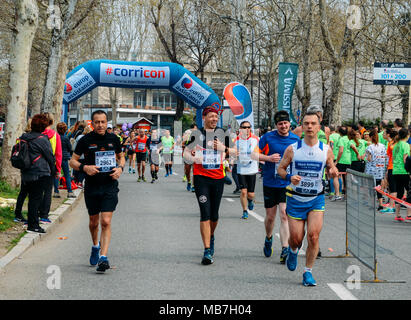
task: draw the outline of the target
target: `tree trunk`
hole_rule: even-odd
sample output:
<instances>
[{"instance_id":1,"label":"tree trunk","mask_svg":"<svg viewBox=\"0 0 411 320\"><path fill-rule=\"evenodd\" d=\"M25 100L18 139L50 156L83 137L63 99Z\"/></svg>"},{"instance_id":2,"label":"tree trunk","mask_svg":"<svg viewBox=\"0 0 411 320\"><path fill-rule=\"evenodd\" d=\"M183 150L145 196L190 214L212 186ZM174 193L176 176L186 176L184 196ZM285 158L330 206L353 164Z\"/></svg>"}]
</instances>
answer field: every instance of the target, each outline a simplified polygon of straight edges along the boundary
<instances>
[{"instance_id":1,"label":"tree trunk","mask_svg":"<svg viewBox=\"0 0 411 320\"><path fill-rule=\"evenodd\" d=\"M9 83L10 97L7 107L6 124L3 143L1 161L0 176L6 180L11 186L15 187L20 184L20 171L12 167L9 159L11 152L12 146L16 143L16 139L22 134L26 124L28 89L28 73L32 43L38 24L38 8L35 0L19 0L16 5L16 27L11 51L10 64L10 79Z\"/></svg>"},{"instance_id":2,"label":"tree trunk","mask_svg":"<svg viewBox=\"0 0 411 320\"><path fill-rule=\"evenodd\" d=\"M336 125L334 126L340 125L342 120L341 115L342 96L344 83L344 74L345 68L340 64L334 64L333 69L331 85L331 90L329 108L329 119L326 119L329 125Z\"/></svg>"},{"instance_id":3,"label":"tree trunk","mask_svg":"<svg viewBox=\"0 0 411 320\"><path fill-rule=\"evenodd\" d=\"M56 90L55 94L53 98L53 104L52 113L54 117L55 123L56 124L61 121L62 108L62 104L64 92L64 87L66 76L68 72L68 56L67 51L64 45L63 51L58 70L58 74L56 86Z\"/></svg>"},{"instance_id":4,"label":"tree trunk","mask_svg":"<svg viewBox=\"0 0 411 320\"><path fill-rule=\"evenodd\" d=\"M177 102L176 113L174 119L174 120L178 121L183 116L184 106L184 100L180 98L177 97Z\"/></svg>"},{"instance_id":5,"label":"tree trunk","mask_svg":"<svg viewBox=\"0 0 411 320\"><path fill-rule=\"evenodd\" d=\"M46 84L43 93L41 108L41 112L49 112L53 113L53 102L57 93L58 88L58 74L61 61L64 50L64 44L68 37L71 31L72 17L73 17L75 8L77 4L77 0L70 0L68 4L68 8L61 26L61 31L58 27L54 27L52 33L51 44L51 48L50 55L48 61L48 65L46 79Z\"/></svg>"}]
</instances>

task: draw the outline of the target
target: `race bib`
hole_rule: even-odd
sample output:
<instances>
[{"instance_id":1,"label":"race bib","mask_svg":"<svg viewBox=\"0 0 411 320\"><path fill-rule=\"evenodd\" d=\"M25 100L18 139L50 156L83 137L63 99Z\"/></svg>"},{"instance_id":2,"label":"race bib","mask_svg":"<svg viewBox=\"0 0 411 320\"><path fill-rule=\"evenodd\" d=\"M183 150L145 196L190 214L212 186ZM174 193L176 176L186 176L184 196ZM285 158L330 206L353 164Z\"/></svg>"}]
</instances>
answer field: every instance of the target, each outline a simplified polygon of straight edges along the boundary
<instances>
[{"instance_id":1,"label":"race bib","mask_svg":"<svg viewBox=\"0 0 411 320\"><path fill-rule=\"evenodd\" d=\"M221 165L221 153L215 150L212 150L207 149L203 150L203 161L202 165L204 169L208 169L212 170L219 169Z\"/></svg>"},{"instance_id":2,"label":"race bib","mask_svg":"<svg viewBox=\"0 0 411 320\"><path fill-rule=\"evenodd\" d=\"M98 165L100 172L109 172L116 167L116 161L115 152L113 151L99 151L95 153L95 161L97 167Z\"/></svg>"},{"instance_id":3,"label":"race bib","mask_svg":"<svg viewBox=\"0 0 411 320\"><path fill-rule=\"evenodd\" d=\"M318 174L316 173L309 173L303 172L305 173L299 172L301 173L298 173L301 177L300 183L296 186L296 191L303 194L317 194L319 189L319 184L321 183L322 185L322 181L318 179Z\"/></svg>"},{"instance_id":4,"label":"race bib","mask_svg":"<svg viewBox=\"0 0 411 320\"><path fill-rule=\"evenodd\" d=\"M138 150L143 151L145 148L146 144L144 143L140 143L142 142L138 143Z\"/></svg>"}]
</instances>

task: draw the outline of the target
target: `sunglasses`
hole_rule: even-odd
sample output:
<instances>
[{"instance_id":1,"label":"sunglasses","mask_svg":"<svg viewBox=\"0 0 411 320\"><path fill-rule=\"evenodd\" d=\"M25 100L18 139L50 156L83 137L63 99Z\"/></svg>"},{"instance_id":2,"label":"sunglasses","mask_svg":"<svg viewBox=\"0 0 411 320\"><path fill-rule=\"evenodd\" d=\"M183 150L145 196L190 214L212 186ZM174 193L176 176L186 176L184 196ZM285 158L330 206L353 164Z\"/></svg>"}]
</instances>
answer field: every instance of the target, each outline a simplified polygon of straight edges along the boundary
<instances>
[{"instance_id":1,"label":"sunglasses","mask_svg":"<svg viewBox=\"0 0 411 320\"><path fill-rule=\"evenodd\" d=\"M252 127L248 126L246 127L239 127L242 129L250 129Z\"/></svg>"}]
</instances>

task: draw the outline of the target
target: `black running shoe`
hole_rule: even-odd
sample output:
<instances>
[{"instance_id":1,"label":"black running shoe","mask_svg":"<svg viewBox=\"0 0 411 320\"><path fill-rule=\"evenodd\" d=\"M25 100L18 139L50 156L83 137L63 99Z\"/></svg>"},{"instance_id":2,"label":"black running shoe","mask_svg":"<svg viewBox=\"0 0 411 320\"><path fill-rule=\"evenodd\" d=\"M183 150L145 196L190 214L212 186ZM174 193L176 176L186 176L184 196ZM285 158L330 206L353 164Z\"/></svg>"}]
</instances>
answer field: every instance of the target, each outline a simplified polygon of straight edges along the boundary
<instances>
[{"instance_id":1,"label":"black running shoe","mask_svg":"<svg viewBox=\"0 0 411 320\"><path fill-rule=\"evenodd\" d=\"M321 258L321 250L319 249L318 253L316 258L318 259Z\"/></svg>"},{"instance_id":2,"label":"black running shoe","mask_svg":"<svg viewBox=\"0 0 411 320\"><path fill-rule=\"evenodd\" d=\"M285 264L289 251L289 248L288 247L284 247L283 246L282 251L280 255L280 262L281 264Z\"/></svg>"},{"instance_id":3,"label":"black running shoe","mask_svg":"<svg viewBox=\"0 0 411 320\"><path fill-rule=\"evenodd\" d=\"M42 228L40 227L36 227L34 228L28 228L27 231L29 233L41 233L43 234L47 232Z\"/></svg>"},{"instance_id":4,"label":"black running shoe","mask_svg":"<svg viewBox=\"0 0 411 320\"><path fill-rule=\"evenodd\" d=\"M108 269L110 269L109 261L108 261L107 257L101 256L103 257L100 257L96 271L99 273L103 273Z\"/></svg>"},{"instance_id":5,"label":"black running shoe","mask_svg":"<svg viewBox=\"0 0 411 320\"><path fill-rule=\"evenodd\" d=\"M211 250L209 248L204 250L204 254L203 258L201 262L204 265L209 265L213 263L213 259L211 254Z\"/></svg>"}]
</instances>

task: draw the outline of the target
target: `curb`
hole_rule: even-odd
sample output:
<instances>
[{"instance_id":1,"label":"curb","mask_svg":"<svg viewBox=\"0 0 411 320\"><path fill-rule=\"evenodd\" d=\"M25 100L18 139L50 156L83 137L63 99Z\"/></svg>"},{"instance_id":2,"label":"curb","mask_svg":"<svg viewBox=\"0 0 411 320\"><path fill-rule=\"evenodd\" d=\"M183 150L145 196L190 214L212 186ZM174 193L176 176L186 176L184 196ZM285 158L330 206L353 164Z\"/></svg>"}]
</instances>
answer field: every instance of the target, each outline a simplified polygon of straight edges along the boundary
<instances>
[{"instance_id":1,"label":"curb","mask_svg":"<svg viewBox=\"0 0 411 320\"><path fill-rule=\"evenodd\" d=\"M0 260L0 271L3 271L4 268L13 261L18 258L28 249L33 246L38 242L52 233L54 229L58 226L58 223L62 223L66 214L70 213L82 198L83 193L81 189L72 190L76 197L77 198L70 198L67 200L54 211L49 213L49 218L51 221L51 223L41 225L46 232L45 234L32 233L28 233L23 236L15 247L11 250L4 256Z\"/></svg>"}]
</instances>

